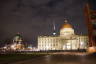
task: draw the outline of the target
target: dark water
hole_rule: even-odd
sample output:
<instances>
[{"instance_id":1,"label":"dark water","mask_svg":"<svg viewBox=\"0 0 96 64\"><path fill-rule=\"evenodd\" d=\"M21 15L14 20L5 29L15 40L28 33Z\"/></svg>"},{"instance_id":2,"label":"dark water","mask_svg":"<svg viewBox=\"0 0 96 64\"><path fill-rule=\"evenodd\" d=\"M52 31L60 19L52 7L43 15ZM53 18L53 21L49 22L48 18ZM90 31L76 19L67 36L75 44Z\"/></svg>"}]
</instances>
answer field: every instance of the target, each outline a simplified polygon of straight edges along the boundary
<instances>
[{"instance_id":1,"label":"dark water","mask_svg":"<svg viewBox=\"0 0 96 64\"><path fill-rule=\"evenodd\" d=\"M96 64L96 56L92 55L92 56L87 55L89 56L83 55L48 55L44 56L32 59L28 61L25 61L17 63L15 64Z\"/></svg>"}]
</instances>

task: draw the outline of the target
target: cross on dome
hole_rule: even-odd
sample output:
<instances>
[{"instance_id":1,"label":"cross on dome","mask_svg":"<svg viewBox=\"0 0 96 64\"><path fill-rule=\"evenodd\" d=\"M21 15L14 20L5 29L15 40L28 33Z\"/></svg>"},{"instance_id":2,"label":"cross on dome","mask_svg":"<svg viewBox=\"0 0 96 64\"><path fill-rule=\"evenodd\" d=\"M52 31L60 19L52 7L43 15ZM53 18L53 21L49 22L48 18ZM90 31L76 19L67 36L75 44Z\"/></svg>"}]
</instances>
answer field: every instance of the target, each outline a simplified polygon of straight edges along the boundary
<instances>
[{"instance_id":1,"label":"cross on dome","mask_svg":"<svg viewBox=\"0 0 96 64\"><path fill-rule=\"evenodd\" d=\"M68 23L68 20L66 19L63 21L66 23Z\"/></svg>"},{"instance_id":2,"label":"cross on dome","mask_svg":"<svg viewBox=\"0 0 96 64\"><path fill-rule=\"evenodd\" d=\"M62 25L61 29L68 28L73 28L71 24L69 24L67 19L64 20L65 23Z\"/></svg>"}]
</instances>

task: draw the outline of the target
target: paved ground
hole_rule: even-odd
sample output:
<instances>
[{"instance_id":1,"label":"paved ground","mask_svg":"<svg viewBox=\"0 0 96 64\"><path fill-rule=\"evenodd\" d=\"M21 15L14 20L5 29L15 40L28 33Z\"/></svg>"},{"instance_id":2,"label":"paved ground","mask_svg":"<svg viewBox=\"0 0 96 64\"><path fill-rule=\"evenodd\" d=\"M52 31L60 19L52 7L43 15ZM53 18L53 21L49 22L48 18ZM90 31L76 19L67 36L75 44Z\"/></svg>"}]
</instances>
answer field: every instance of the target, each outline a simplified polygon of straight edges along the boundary
<instances>
[{"instance_id":1,"label":"paved ground","mask_svg":"<svg viewBox=\"0 0 96 64\"><path fill-rule=\"evenodd\" d=\"M96 64L96 56L91 56L83 54L85 55L71 55L67 54L69 55L65 54L56 54L54 55L48 55L40 57L34 58L29 60L21 61L13 63L11 64Z\"/></svg>"}]
</instances>

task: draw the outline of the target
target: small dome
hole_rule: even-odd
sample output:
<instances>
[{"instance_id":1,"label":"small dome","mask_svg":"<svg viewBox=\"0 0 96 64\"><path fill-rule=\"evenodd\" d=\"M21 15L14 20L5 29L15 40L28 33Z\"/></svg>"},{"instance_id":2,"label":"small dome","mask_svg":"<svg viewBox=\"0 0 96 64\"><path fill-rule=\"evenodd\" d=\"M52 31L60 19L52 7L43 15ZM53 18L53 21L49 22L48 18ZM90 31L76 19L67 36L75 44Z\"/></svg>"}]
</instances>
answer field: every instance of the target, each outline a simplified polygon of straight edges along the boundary
<instances>
[{"instance_id":1,"label":"small dome","mask_svg":"<svg viewBox=\"0 0 96 64\"><path fill-rule=\"evenodd\" d=\"M22 38L21 34L19 33L18 33L14 36L17 37Z\"/></svg>"},{"instance_id":2,"label":"small dome","mask_svg":"<svg viewBox=\"0 0 96 64\"><path fill-rule=\"evenodd\" d=\"M22 40L22 35L21 37L20 33L18 33L14 36L13 40L15 40L13 41Z\"/></svg>"}]
</instances>

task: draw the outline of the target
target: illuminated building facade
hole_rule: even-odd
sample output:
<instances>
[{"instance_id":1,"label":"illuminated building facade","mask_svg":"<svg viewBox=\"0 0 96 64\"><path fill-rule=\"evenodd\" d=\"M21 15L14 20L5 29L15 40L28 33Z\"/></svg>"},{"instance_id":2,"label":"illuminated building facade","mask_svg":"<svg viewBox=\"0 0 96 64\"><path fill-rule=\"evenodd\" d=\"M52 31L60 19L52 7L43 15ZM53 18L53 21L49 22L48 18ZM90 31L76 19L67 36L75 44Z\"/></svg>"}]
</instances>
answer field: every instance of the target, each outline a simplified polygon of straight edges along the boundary
<instances>
[{"instance_id":1,"label":"illuminated building facade","mask_svg":"<svg viewBox=\"0 0 96 64\"><path fill-rule=\"evenodd\" d=\"M88 42L89 47L88 45L89 49L88 47L89 52L96 52L96 0L91 0L87 1L90 2L86 4L84 9L86 21L88 29L89 43Z\"/></svg>"},{"instance_id":2,"label":"illuminated building facade","mask_svg":"<svg viewBox=\"0 0 96 64\"><path fill-rule=\"evenodd\" d=\"M63 26L61 27L60 31L60 35L56 36L58 35L48 36L39 36L38 39L38 49L41 50L72 50L85 49L87 48L88 40L88 36L84 35L76 35L72 26L73 25L70 25L67 21L66 19L65 22Z\"/></svg>"},{"instance_id":3,"label":"illuminated building facade","mask_svg":"<svg viewBox=\"0 0 96 64\"><path fill-rule=\"evenodd\" d=\"M13 39L13 41L11 45L10 46L11 49L16 50L20 50L24 49L24 44L22 43L23 39L22 41L22 37L19 33L17 34L16 35Z\"/></svg>"}]
</instances>

